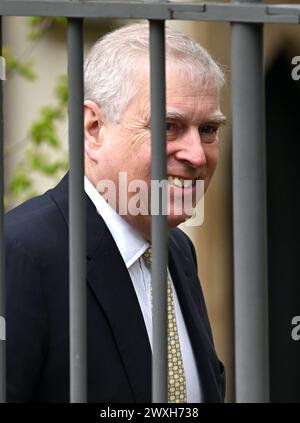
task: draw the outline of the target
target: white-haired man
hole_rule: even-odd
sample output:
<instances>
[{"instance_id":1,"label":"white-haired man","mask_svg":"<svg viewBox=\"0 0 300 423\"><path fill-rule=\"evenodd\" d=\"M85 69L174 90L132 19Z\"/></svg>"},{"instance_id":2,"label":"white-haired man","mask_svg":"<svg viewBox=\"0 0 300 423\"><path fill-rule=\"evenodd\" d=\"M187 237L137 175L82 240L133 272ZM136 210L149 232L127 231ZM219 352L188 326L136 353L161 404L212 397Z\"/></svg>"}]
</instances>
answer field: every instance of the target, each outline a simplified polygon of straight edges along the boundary
<instances>
[{"instance_id":1,"label":"white-haired man","mask_svg":"<svg viewBox=\"0 0 300 423\"><path fill-rule=\"evenodd\" d=\"M151 402L151 364L152 334L151 275L148 262L151 240L151 205L150 174L151 150L149 75L149 33L147 24L128 25L106 35L94 45L85 62L84 136L85 140L85 187L87 202L87 240L88 374L88 402ZM222 71L205 50L182 33L166 28L167 77L167 166L169 195L168 202L168 223L169 227L168 334L169 361L168 402L222 402L224 398L224 370L215 353L209 322L199 281L194 247L186 235L176 227L190 216L184 208L179 214L175 207L178 198L191 197L195 203L197 181L202 180L206 189L216 167L218 156L218 130L224 119L219 107L219 94L223 81ZM13 401L69 401L68 246L68 174L57 187L11 211L6 217L6 238L8 385L8 400ZM140 202L148 205L142 210L129 208L135 194L128 188L141 182ZM116 198L110 203L104 195L111 187Z\"/></svg>"}]
</instances>

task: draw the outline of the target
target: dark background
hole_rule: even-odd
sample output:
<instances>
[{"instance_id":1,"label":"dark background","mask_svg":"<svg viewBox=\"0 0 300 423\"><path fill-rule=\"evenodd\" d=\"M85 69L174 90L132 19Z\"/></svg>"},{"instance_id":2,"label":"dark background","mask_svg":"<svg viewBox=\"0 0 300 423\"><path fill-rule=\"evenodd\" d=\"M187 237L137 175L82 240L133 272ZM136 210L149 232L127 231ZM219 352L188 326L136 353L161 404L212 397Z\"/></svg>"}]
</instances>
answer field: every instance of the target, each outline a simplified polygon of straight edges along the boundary
<instances>
[{"instance_id":1,"label":"dark background","mask_svg":"<svg viewBox=\"0 0 300 423\"><path fill-rule=\"evenodd\" d=\"M294 81L291 76L291 56L286 54L287 49L283 48L278 54L266 75L267 172L268 241L269 277L270 342L270 372L271 402L300 402L300 341L292 341L291 332L293 327L291 323L292 317L300 315L300 273L299 269L300 223L299 178L300 164L300 81ZM294 57L299 55L299 50L294 53Z\"/></svg>"}]
</instances>

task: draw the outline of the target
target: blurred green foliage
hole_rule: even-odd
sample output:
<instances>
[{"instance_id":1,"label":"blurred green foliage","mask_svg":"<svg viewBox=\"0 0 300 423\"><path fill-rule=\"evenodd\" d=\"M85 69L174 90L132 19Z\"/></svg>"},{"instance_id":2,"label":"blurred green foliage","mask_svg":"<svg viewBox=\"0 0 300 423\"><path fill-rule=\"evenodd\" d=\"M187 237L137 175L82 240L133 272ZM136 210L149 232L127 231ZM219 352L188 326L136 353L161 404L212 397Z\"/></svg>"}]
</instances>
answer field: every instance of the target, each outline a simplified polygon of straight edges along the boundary
<instances>
[{"instance_id":1,"label":"blurred green foliage","mask_svg":"<svg viewBox=\"0 0 300 423\"><path fill-rule=\"evenodd\" d=\"M63 27L67 27L67 18L63 17L41 17L35 16L29 18L28 21L29 24L31 29L29 33L28 34L28 38L31 39L38 39L42 36L44 32L49 30L52 26L58 25Z\"/></svg>"},{"instance_id":2,"label":"blurred green foliage","mask_svg":"<svg viewBox=\"0 0 300 423\"><path fill-rule=\"evenodd\" d=\"M54 99L51 104L46 105L42 107L37 117L30 125L27 138L28 144L26 148L22 159L15 165L14 169L5 198L5 206L8 208L20 202L39 194L35 186L36 182L43 176L49 177L53 179L54 184L57 180L58 176L62 171L66 171L68 167L67 153L64 149L58 133L59 125L66 119L68 99L68 87L66 75L61 75L55 83L54 92ZM14 57L8 46L3 51L6 62L6 72L16 72L27 80L32 81L38 78L33 69L33 64L29 62L24 63L20 60ZM28 34L29 39L37 39L46 33L53 24L57 24L63 27L66 26L66 18L31 17L28 22L30 30Z\"/></svg>"},{"instance_id":3,"label":"blurred green foliage","mask_svg":"<svg viewBox=\"0 0 300 423\"><path fill-rule=\"evenodd\" d=\"M29 80L33 81L36 77L36 76L33 70L33 66L32 62L27 62L25 63L19 60L15 57L13 56L9 47L4 47L2 50L2 56L4 57L7 71L12 72L16 72L28 80Z\"/></svg>"}]
</instances>

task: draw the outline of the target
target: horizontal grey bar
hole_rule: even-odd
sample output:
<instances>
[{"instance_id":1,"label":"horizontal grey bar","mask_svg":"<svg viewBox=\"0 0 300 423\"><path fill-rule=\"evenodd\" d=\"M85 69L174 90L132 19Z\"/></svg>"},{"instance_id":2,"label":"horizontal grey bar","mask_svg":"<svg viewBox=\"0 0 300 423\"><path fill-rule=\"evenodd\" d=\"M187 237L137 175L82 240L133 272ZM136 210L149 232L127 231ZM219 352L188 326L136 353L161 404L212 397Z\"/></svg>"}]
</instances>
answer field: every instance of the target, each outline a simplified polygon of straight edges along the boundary
<instances>
[{"instance_id":1,"label":"horizontal grey bar","mask_svg":"<svg viewBox=\"0 0 300 423\"><path fill-rule=\"evenodd\" d=\"M270 5L268 8L268 13L272 14L279 14L288 15L299 14L299 7L300 5L292 4L282 4L280 5Z\"/></svg>"},{"instance_id":2,"label":"horizontal grey bar","mask_svg":"<svg viewBox=\"0 0 300 423\"><path fill-rule=\"evenodd\" d=\"M144 2L100 1L87 1L48 0L44 1L40 0L0 0L0 15L7 16L59 16L93 18L110 18L146 19L181 20L208 21L231 22L266 23L292 23L296 24L300 22L300 5L276 5L268 6L263 4L233 3L229 4L221 3L190 3Z\"/></svg>"}]
</instances>

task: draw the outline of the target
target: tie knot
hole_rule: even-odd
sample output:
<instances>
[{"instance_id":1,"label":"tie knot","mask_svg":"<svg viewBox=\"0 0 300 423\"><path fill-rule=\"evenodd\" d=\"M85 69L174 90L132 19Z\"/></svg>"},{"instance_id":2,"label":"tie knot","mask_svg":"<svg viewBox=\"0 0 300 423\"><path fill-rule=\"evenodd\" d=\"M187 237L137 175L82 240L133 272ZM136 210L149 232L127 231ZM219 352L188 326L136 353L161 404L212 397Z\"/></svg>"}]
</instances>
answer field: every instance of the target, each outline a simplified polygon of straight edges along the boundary
<instances>
[{"instance_id":1,"label":"tie knot","mask_svg":"<svg viewBox=\"0 0 300 423\"><path fill-rule=\"evenodd\" d=\"M148 266L150 266L152 261L152 248L150 245L145 252L144 252L142 256L145 262Z\"/></svg>"}]
</instances>

